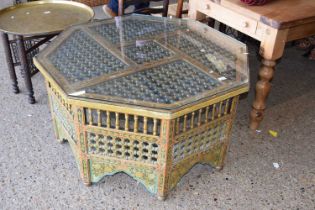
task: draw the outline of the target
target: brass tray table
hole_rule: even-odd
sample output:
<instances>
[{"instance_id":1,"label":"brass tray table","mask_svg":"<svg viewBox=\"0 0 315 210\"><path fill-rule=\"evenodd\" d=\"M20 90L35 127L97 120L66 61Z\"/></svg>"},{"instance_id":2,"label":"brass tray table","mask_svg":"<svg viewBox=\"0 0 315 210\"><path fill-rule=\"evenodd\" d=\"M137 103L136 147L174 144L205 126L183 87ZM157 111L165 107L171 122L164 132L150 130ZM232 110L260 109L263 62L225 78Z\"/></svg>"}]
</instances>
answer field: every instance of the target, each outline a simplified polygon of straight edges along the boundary
<instances>
[{"instance_id":1,"label":"brass tray table","mask_svg":"<svg viewBox=\"0 0 315 210\"><path fill-rule=\"evenodd\" d=\"M14 93L19 93L17 78L15 70L15 65L21 65L21 71L24 78L28 94L29 102L31 104L35 103L34 93L30 75L36 73L29 68L32 66L29 62L30 58L36 54L39 50L39 47L57 35L66 28L72 25L88 22L94 17L94 11L89 7L81 3L66 1L48 0L23 3L0 10L0 28L4 49ZM13 35L13 39L9 40L9 34ZM17 56L13 53L17 50Z\"/></svg>"},{"instance_id":2,"label":"brass tray table","mask_svg":"<svg viewBox=\"0 0 315 210\"><path fill-rule=\"evenodd\" d=\"M136 15L132 15L73 27L60 34L50 45L34 58L34 62L45 78L56 135L59 141L67 140L71 146L83 180L86 185L100 181L103 177L120 172L124 172L140 182L152 193L157 195L159 199L164 199L168 193L196 163L205 163L217 168L222 169L228 145L232 124L236 111L239 95L248 91L247 49L245 45L196 21Z\"/></svg>"}]
</instances>

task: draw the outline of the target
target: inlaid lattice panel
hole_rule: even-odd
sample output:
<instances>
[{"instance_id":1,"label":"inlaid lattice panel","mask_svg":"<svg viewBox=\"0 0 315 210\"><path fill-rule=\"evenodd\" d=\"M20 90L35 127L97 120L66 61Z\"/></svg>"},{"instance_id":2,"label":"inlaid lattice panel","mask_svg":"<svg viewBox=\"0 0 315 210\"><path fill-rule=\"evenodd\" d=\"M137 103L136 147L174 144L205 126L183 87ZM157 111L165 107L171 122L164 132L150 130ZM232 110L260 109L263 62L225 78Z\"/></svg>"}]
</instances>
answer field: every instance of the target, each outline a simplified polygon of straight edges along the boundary
<instances>
[{"instance_id":1,"label":"inlaid lattice panel","mask_svg":"<svg viewBox=\"0 0 315 210\"><path fill-rule=\"evenodd\" d=\"M235 80L236 73L235 66L236 57L231 53L208 40L193 32L189 32L184 34L180 33L176 35L168 37L167 39L162 39L162 43L166 42L170 45L178 49L182 52L195 59L201 63L209 69L209 71L214 71L225 77L229 79Z\"/></svg>"},{"instance_id":2,"label":"inlaid lattice panel","mask_svg":"<svg viewBox=\"0 0 315 210\"><path fill-rule=\"evenodd\" d=\"M171 56L175 54L174 53L157 43L153 41L140 40L138 41L137 41L133 44L125 47L124 50L125 55L138 64L148 63L151 62L160 60Z\"/></svg>"},{"instance_id":3,"label":"inlaid lattice panel","mask_svg":"<svg viewBox=\"0 0 315 210\"><path fill-rule=\"evenodd\" d=\"M218 123L205 127L210 127L207 129L203 129L203 131L201 131L197 129L196 128L194 132L187 132L187 134L179 136L175 141L178 141L178 143L174 144L173 151L173 160L174 160L173 164L177 163L177 162L186 158L194 154L200 153L208 150L212 147L211 146L217 143L221 142L225 140L227 134L226 130L227 126L227 122L222 121L218 121Z\"/></svg>"},{"instance_id":4,"label":"inlaid lattice panel","mask_svg":"<svg viewBox=\"0 0 315 210\"><path fill-rule=\"evenodd\" d=\"M120 97L129 99L133 99L158 103L170 104L199 94L206 91L211 90L218 86L220 84L210 76L188 62L182 60L178 60L173 62L155 67L128 75L124 77L113 79L86 89L86 93L93 93Z\"/></svg>"},{"instance_id":5,"label":"inlaid lattice panel","mask_svg":"<svg viewBox=\"0 0 315 210\"><path fill-rule=\"evenodd\" d=\"M55 97L63 107L63 108L67 110L67 111L71 116L72 120L74 118L74 114L73 112L72 105L68 103L67 104L65 100L57 90L51 86L51 85L48 81L48 86L50 89L53 95L54 93Z\"/></svg>"},{"instance_id":6,"label":"inlaid lattice panel","mask_svg":"<svg viewBox=\"0 0 315 210\"><path fill-rule=\"evenodd\" d=\"M159 147L157 143L153 143L149 141L145 141L133 138L125 138L119 137L112 135L106 135L91 133L87 133L88 143L88 148L89 154L93 154L130 160L132 160L156 164L158 159Z\"/></svg>"},{"instance_id":7,"label":"inlaid lattice panel","mask_svg":"<svg viewBox=\"0 0 315 210\"><path fill-rule=\"evenodd\" d=\"M168 22L162 23L164 22L150 21L142 19L141 21L130 19L121 19L123 20L116 19L116 22L112 23L106 23L91 27L92 30L94 30L101 35L106 39L115 44L119 43L122 38L125 41L130 41L138 39L142 40L148 37L157 35L162 33L171 32L176 30L182 27L182 26L172 23Z\"/></svg>"},{"instance_id":8,"label":"inlaid lattice panel","mask_svg":"<svg viewBox=\"0 0 315 210\"><path fill-rule=\"evenodd\" d=\"M50 95L50 99L52 107L52 112L53 110L54 115L58 120L61 124L64 129L74 142L76 142L75 131L72 115L69 115L69 111L66 107L62 105L54 95Z\"/></svg>"},{"instance_id":9,"label":"inlaid lattice panel","mask_svg":"<svg viewBox=\"0 0 315 210\"><path fill-rule=\"evenodd\" d=\"M121 159L111 158L106 159L94 156L90 159L91 166L90 164L91 170L91 181L96 182L100 180L105 176L114 174L119 172L123 172L129 175L135 179L139 182L145 185L146 188L152 193L156 193L158 188L157 184L158 175L156 172L156 165L142 164L140 168L138 164L134 164L134 162L128 162L128 165L125 165L126 161Z\"/></svg>"},{"instance_id":10,"label":"inlaid lattice panel","mask_svg":"<svg viewBox=\"0 0 315 210\"><path fill-rule=\"evenodd\" d=\"M127 64L126 64L116 57L109 51L94 40L89 35L82 31L76 31L53 53L49 57L52 63L68 81L72 83L75 82L82 81L100 76L106 74L110 74L116 72L121 71L127 68Z\"/></svg>"}]
</instances>

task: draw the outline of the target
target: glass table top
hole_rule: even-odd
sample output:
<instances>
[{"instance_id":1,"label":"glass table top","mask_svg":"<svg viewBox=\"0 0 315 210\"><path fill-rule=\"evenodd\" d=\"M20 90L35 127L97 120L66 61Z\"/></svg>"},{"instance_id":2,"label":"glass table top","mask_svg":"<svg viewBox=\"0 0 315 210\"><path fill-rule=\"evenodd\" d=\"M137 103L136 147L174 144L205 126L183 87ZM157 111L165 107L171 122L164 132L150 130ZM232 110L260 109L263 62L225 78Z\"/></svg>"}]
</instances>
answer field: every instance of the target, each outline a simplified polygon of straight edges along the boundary
<instances>
[{"instance_id":1,"label":"glass table top","mask_svg":"<svg viewBox=\"0 0 315 210\"><path fill-rule=\"evenodd\" d=\"M68 97L87 100L95 100L106 103L123 104L170 110L176 109L232 91L242 89L244 93L248 87L248 76L247 49L245 45L197 21L172 18L166 18L138 15L131 15L72 27L61 34L35 58L35 63L43 74L56 82Z\"/></svg>"}]
</instances>

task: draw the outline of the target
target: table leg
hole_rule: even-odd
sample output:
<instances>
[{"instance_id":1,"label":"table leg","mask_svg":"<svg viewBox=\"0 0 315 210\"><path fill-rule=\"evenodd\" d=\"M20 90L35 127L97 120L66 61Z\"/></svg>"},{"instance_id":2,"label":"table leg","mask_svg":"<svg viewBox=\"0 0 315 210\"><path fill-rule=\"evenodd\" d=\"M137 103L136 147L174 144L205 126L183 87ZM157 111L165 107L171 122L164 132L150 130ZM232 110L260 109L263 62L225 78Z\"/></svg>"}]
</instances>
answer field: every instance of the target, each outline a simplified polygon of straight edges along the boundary
<instances>
[{"instance_id":1,"label":"table leg","mask_svg":"<svg viewBox=\"0 0 315 210\"><path fill-rule=\"evenodd\" d=\"M167 17L169 4L169 0L163 0L163 10L162 15L163 17Z\"/></svg>"},{"instance_id":2,"label":"table leg","mask_svg":"<svg viewBox=\"0 0 315 210\"><path fill-rule=\"evenodd\" d=\"M183 6L184 0L178 0L177 2L176 17L178 18L182 18Z\"/></svg>"},{"instance_id":3,"label":"table leg","mask_svg":"<svg viewBox=\"0 0 315 210\"><path fill-rule=\"evenodd\" d=\"M198 2L201 2L198 0L189 0L189 5L188 16L190 19L197 20L202 20L206 18L206 14L204 14L200 12L197 10Z\"/></svg>"},{"instance_id":4,"label":"table leg","mask_svg":"<svg viewBox=\"0 0 315 210\"><path fill-rule=\"evenodd\" d=\"M12 54L10 46L8 34L4 33L1 33L1 36L3 44L4 51L8 68L11 81L12 81L12 84L13 92L17 94L18 93L19 93L18 83L13 61Z\"/></svg>"},{"instance_id":5,"label":"table leg","mask_svg":"<svg viewBox=\"0 0 315 210\"><path fill-rule=\"evenodd\" d=\"M250 128L252 129L256 129L258 128L260 123L263 119L264 109L265 111L266 106L266 102L267 96L268 96L271 89L271 84L270 82L273 77L275 68L276 62L272 60L263 59L262 62L259 72L259 76L260 78L258 82L256 84L256 97L253 103L251 114L251 119Z\"/></svg>"},{"instance_id":6,"label":"table leg","mask_svg":"<svg viewBox=\"0 0 315 210\"><path fill-rule=\"evenodd\" d=\"M268 96L271 89L271 81L273 77L276 63L276 59L277 60L282 57L285 45L287 38L288 30L267 29L265 38L262 40L260 48L260 53L262 57L262 62L259 73L259 79L256 85L256 96L252 106L252 110L250 115L251 119L250 126L251 129L256 130L259 126L264 116L264 111L266 107L266 101Z\"/></svg>"},{"instance_id":7,"label":"table leg","mask_svg":"<svg viewBox=\"0 0 315 210\"><path fill-rule=\"evenodd\" d=\"M17 44L19 56L20 57L21 67L24 77L24 79L27 91L28 91L28 100L30 104L34 104L35 102L34 93L31 78L29 67L26 54L26 50L24 45L24 41L22 36L17 36Z\"/></svg>"}]
</instances>

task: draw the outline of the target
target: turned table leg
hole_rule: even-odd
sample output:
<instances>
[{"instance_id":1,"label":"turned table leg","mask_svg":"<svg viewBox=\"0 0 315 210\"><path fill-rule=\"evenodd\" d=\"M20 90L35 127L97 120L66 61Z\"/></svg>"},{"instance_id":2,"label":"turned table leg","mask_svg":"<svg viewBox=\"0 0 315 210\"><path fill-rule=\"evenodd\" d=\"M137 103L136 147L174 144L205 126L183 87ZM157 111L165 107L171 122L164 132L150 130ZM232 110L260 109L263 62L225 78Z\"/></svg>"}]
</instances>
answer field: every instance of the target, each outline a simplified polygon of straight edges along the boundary
<instances>
[{"instance_id":1,"label":"turned table leg","mask_svg":"<svg viewBox=\"0 0 315 210\"><path fill-rule=\"evenodd\" d=\"M12 54L10 46L8 34L4 33L1 33L1 37L2 39L5 56L9 72L10 78L12 82L12 84L13 92L17 94L18 93L19 93L18 83L13 61L12 56Z\"/></svg>"},{"instance_id":2,"label":"turned table leg","mask_svg":"<svg viewBox=\"0 0 315 210\"><path fill-rule=\"evenodd\" d=\"M177 2L176 17L178 18L182 18L183 6L184 0L178 0Z\"/></svg>"},{"instance_id":3,"label":"turned table leg","mask_svg":"<svg viewBox=\"0 0 315 210\"><path fill-rule=\"evenodd\" d=\"M265 111L266 105L266 100L271 88L271 84L270 82L273 77L276 63L275 61L263 59L262 62L259 73L259 80L256 84L256 97L253 103L251 114L251 119L250 128L253 129L257 129L260 123L263 119L264 109Z\"/></svg>"},{"instance_id":4,"label":"turned table leg","mask_svg":"<svg viewBox=\"0 0 315 210\"><path fill-rule=\"evenodd\" d=\"M26 88L28 92L28 100L30 104L34 104L35 102L33 87L32 85L30 72L28 63L27 59L26 50L24 45L24 41L22 36L17 36L17 41L18 51L20 59L21 64L21 68L24 75L24 77Z\"/></svg>"},{"instance_id":5,"label":"turned table leg","mask_svg":"<svg viewBox=\"0 0 315 210\"><path fill-rule=\"evenodd\" d=\"M252 106L252 110L250 114L250 128L254 130L258 129L259 126L264 116L264 111L266 107L266 101L268 96L271 89L271 81L273 77L276 64L276 60L280 59L283 55L285 44L287 40L288 31L287 29L281 30L276 29L272 28L268 28L265 32L264 37L261 41L260 50L260 54L262 57L262 63L259 72L259 79L256 85L256 96Z\"/></svg>"}]
</instances>

